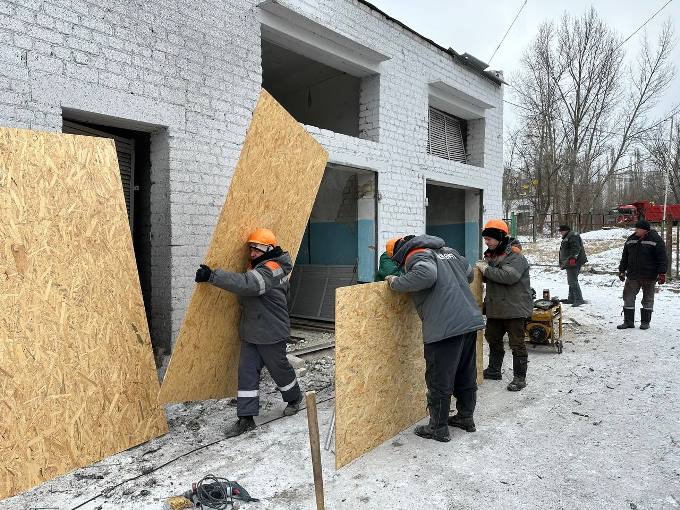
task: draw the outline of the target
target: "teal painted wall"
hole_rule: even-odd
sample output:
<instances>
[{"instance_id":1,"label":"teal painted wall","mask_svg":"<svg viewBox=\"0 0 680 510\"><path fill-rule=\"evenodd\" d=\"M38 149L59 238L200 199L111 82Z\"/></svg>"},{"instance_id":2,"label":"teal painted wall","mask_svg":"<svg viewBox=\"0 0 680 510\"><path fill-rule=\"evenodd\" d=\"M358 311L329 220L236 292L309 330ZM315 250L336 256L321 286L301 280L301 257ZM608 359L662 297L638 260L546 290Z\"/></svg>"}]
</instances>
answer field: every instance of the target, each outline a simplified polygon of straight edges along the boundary
<instances>
[{"instance_id":1,"label":"teal painted wall","mask_svg":"<svg viewBox=\"0 0 680 510\"><path fill-rule=\"evenodd\" d=\"M427 225L426 230L427 234L436 236L441 238L445 241L446 245L457 250L462 254L465 254L466 240L466 227L464 223L457 224Z\"/></svg>"},{"instance_id":2,"label":"teal painted wall","mask_svg":"<svg viewBox=\"0 0 680 510\"><path fill-rule=\"evenodd\" d=\"M466 249L465 256L472 265L480 258L480 243L481 234L478 221L473 222L465 222L465 243Z\"/></svg>"},{"instance_id":3,"label":"teal painted wall","mask_svg":"<svg viewBox=\"0 0 680 510\"><path fill-rule=\"evenodd\" d=\"M375 232L374 228L375 222L371 219L360 219L358 222L358 271L357 277L359 282L372 282L376 271L375 262L375 248L370 248L375 245Z\"/></svg>"},{"instance_id":4,"label":"teal painted wall","mask_svg":"<svg viewBox=\"0 0 680 510\"><path fill-rule=\"evenodd\" d=\"M358 247L357 243L358 229L357 223L312 222L305 231L296 262L300 264L325 265L355 265L358 257Z\"/></svg>"}]
</instances>

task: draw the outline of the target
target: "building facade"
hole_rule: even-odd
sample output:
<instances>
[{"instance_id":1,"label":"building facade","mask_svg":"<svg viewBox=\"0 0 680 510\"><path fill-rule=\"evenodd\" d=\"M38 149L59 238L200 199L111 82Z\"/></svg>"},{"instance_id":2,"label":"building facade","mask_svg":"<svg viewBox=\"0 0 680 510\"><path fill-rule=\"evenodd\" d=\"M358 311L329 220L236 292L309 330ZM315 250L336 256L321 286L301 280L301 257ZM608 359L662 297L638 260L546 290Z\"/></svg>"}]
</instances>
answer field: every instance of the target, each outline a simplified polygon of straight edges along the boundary
<instances>
[{"instance_id":1,"label":"building facade","mask_svg":"<svg viewBox=\"0 0 680 510\"><path fill-rule=\"evenodd\" d=\"M474 260L480 255L480 224L485 218L501 216L502 160L502 77L474 58L441 48L367 3L359 0L218 0L187 2L175 0L125 0L113 3L90 0L0 0L0 126L113 137L116 142L144 297L155 348L168 351L180 327L194 285L193 276L209 244L261 87L266 88L329 151L329 163L297 262L308 269L308 282L325 270L325 281L370 281L385 240L400 234L429 232L441 236Z\"/></svg>"}]
</instances>

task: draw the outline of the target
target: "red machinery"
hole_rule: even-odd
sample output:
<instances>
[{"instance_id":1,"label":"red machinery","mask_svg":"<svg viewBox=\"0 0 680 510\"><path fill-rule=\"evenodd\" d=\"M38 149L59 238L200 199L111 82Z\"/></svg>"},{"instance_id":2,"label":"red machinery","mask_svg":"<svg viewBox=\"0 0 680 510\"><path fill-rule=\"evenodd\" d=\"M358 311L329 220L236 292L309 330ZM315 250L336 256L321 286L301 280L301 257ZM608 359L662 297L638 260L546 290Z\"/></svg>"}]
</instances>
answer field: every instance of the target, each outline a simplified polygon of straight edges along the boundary
<instances>
[{"instance_id":1,"label":"red machinery","mask_svg":"<svg viewBox=\"0 0 680 510\"><path fill-rule=\"evenodd\" d=\"M652 223L660 223L663 219L663 204L659 205L646 201L640 201L630 204L622 204L613 209L610 214L616 215L616 223L621 223L626 224L638 222L638 219L643 218ZM680 204L667 204L666 209L666 219L669 221L676 221L680 220Z\"/></svg>"}]
</instances>

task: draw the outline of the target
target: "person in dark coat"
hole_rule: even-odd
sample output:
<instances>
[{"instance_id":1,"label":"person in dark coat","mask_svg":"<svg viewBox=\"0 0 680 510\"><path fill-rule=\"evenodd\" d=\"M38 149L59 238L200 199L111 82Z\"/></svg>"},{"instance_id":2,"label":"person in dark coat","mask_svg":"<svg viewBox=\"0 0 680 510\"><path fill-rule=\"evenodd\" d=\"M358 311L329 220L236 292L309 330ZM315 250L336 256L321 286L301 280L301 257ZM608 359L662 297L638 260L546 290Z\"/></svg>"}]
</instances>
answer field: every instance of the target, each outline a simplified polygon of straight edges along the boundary
<instances>
[{"instance_id":1,"label":"person in dark coat","mask_svg":"<svg viewBox=\"0 0 680 510\"><path fill-rule=\"evenodd\" d=\"M621 329L634 328L635 304L637 295L642 288L641 314L640 329L649 329L654 303L655 283L664 284L666 280L667 258L665 243L657 231L652 229L648 221L641 219L635 225L635 231L625 242L619 268L619 279L625 282L623 293L623 306L624 322L616 328Z\"/></svg>"},{"instance_id":2,"label":"person in dark coat","mask_svg":"<svg viewBox=\"0 0 680 510\"><path fill-rule=\"evenodd\" d=\"M441 238L427 235L405 237L395 243L393 260L406 271L402 276L387 276L386 281L392 290L409 294L422 321L422 331L426 369L427 402L430 418L429 424L416 427L415 433L423 438L446 442L450 440L449 425L471 432L475 431L473 416L476 403L476 332L484 327L484 321L469 285L474 277L473 269L465 258L455 250L446 246ZM449 417L452 394L456 399L457 415Z\"/></svg>"},{"instance_id":3,"label":"person in dark coat","mask_svg":"<svg viewBox=\"0 0 680 510\"><path fill-rule=\"evenodd\" d=\"M585 304L578 280L578 276L582 267L587 261L585 250L581 237L576 233L572 231L568 225L560 225L559 229L562 239L559 255L559 265L561 269L566 269L569 292L567 300L560 300L564 303L571 304L574 308Z\"/></svg>"},{"instance_id":4,"label":"person in dark coat","mask_svg":"<svg viewBox=\"0 0 680 510\"><path fill-rule=\"evenodd\" d=\"M251 261L249 269L244 272L232 272L203 265L197 270L195 279L197 283L207 283L237 295L241 309L239 332L241 343L238 376L237 407L238 421L226 431L228 436L235 436L255 428L254 416L259 415L259 392L260 374L263 367L267 368L287 405L283 414L290 417L299 410L302 399L302 394L295 372L286 355L286 342L290 335L290 321L288 309L289 280L293 265L290 255L277 245L276 237L270 229L259 228L250 234L247 242Z\"/></svg>"}]
</instances>

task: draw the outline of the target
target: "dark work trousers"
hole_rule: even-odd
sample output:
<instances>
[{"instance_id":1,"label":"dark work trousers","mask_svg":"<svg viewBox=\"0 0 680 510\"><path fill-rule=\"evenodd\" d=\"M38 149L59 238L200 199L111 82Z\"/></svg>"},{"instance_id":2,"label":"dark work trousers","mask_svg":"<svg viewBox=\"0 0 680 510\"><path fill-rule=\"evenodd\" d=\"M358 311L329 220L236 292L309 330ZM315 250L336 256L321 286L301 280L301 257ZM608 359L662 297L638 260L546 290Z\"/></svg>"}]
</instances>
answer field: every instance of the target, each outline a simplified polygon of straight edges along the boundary
<instances>
[{"instance_id":1,"label":"dark work trousers","mask_svg":"<svg viewBox=\"0 0 680 510\"><path fill-rule=\"evenodd\" d=\"M444 409L437 408L436 413L447 417L451 395L455 396L458 413L463 417L472 416L475 408L477 384L476 357L476 331L456 336L432 343L424 344L424 354L426 365L425 379L428 391L428 406L444 406Z\"/></svg>"},{"instance_id":2,"label":"dark work trousers","mask_svg":"<svg viewBox=\"0 0 680 510\"><path fill-rule=\"evenodd\" d=\"M259 387L261 371L263 367L267 368L282 395L284 401L289 403L296 401L301 398L301 391L295 373L286 356L286 340L271 344L255 344L245 341L241 342L240 358L238 376L237 413L238 417L249 416L257 416L259 412Z\"/></svg>"},{"instance_id":3,"label":"dark work trousers","mask_svg":"<svg viewBox=\"0 0 680 510\"><path fill-rule=\"evenodd\" d=\"M486 339L489 345L490 351L493 351L502 356L504 352L503 339L506 332L508 335L510 347L514 356L524 357L528 355L525 342L525 318L503 319L487 318L485 333Z\"/></svg>"},{"instance_id":4,"label":"dark work trousers","mask_svg":"<svg viewBox=\"0 0 680 510\"><path fill-rule=\"evenodd\" d=\"M635 304L636 298L641 288L643 294L641 304L643 309L653 311L655 295L655 280L638 280L626 279L623 291L624 308L635 309Z\"/></svg>"},{"instance_id":5,"label":"dark work trousers","mask_svg":"<svg viewBox=\"0 0 680 510\"><path fill-rule=\"evenodd\" d=\"M583 298L578 280L578 276L582 267L578 265L576 266L566 266L567 279L568 287L569 287L568 300L575 303L582 302Z\"/></svg>"}]
</instances>

